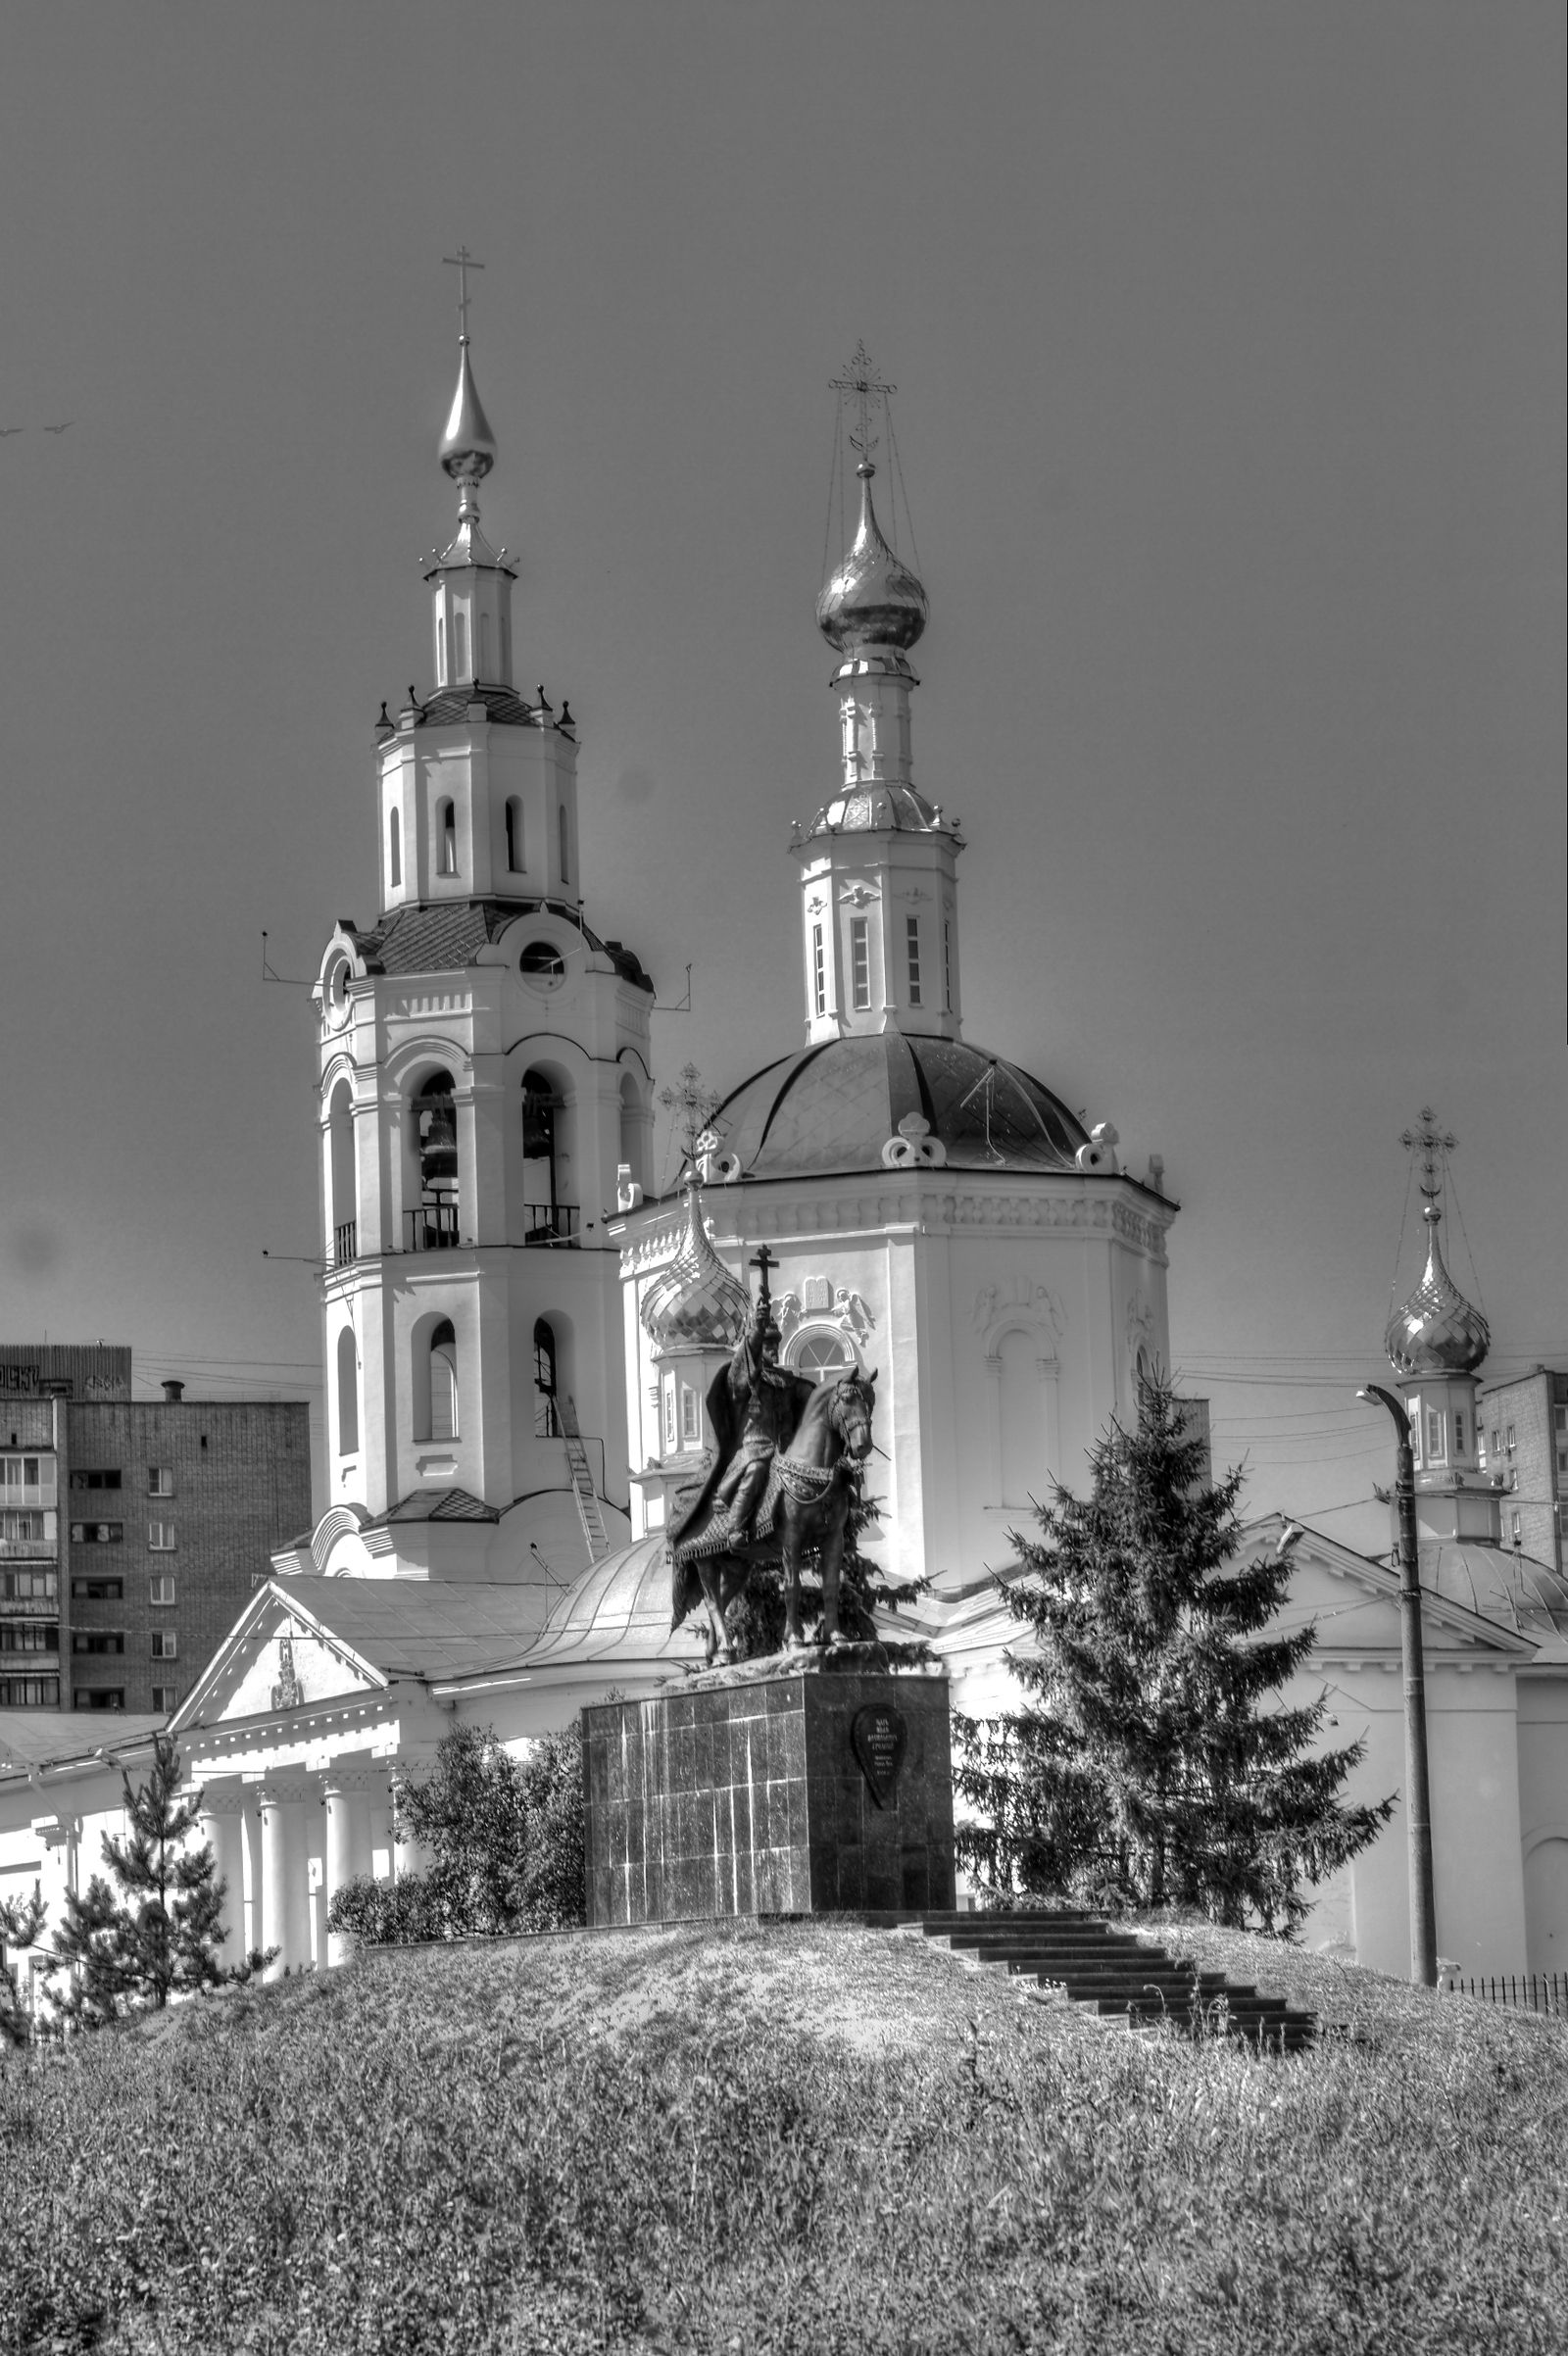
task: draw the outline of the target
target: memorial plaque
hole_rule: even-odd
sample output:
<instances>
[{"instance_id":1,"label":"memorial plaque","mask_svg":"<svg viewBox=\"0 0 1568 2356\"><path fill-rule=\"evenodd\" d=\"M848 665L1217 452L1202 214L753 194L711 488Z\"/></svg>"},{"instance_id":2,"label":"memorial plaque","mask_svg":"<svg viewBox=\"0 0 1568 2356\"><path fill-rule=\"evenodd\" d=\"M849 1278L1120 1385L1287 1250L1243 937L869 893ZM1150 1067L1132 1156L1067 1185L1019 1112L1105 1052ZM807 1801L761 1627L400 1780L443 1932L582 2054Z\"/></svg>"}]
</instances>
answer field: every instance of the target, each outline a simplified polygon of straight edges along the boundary
<instances>
[{"instance_id":1,"label":"memorial plaque","mask_svg":"<svg viewBox=\"0 0 1568 2356\"><path fill-rule=\"evenodd\" d=\"M858 1710L852 1721L851 1734L853 1747L879 1807L886 1808L891 1800L907 1741L904 1714L888 1705L871 1705Z\"/></svg>"}]
</instances>

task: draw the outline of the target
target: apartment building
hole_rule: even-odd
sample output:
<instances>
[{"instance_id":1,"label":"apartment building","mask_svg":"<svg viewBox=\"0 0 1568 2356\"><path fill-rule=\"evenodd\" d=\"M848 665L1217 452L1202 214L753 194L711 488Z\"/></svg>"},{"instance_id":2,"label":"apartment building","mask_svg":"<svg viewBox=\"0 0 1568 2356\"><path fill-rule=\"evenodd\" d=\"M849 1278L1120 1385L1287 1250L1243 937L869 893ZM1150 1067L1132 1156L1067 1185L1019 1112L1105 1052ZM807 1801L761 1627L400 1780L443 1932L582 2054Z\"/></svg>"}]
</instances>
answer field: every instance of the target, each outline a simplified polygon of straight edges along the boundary
<instances>
[{"instance_id":1,"label":"apartment building","mask_svg":"<svg viewBox=\"0 0 1568 2356\"><path fill-rule=\"evenodd\" d=\"M1568 1493L1568 1371L1538 1366L1528 1374L1483 1388L1479 1398L1479 1435L1487 1473L1501 1482L1502 1543L1564 1574L1563 1501Z\"/></svg>"}]
</instances>

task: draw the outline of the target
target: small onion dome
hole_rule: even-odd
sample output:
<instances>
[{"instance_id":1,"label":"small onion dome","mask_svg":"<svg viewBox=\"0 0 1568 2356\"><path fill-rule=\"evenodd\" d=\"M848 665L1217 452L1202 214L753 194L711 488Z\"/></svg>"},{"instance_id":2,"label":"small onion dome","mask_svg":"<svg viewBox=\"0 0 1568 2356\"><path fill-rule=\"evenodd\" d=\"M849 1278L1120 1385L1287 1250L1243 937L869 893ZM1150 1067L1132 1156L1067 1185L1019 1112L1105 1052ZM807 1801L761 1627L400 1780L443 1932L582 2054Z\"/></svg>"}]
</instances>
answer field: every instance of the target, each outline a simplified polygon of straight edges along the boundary
<instances>
[{"instance_id":1,"label":"small onion dome","mask_svg":"<svg viewBox=\"0 0 1568 2356\"><path fill-rule=\"evenodd\" d=\"M1446 1268L1438 1238L1441 1211L1430 1202L1423 1214L1429 1226L1429 1252L1423 1279L1402 1308L1391 1320L1385 1337L1388 1355L1396 1371L1402 1376L1471 1374L1482 1364L1490 1346L1490 1329L1482 1313L1464 1299Z\"/></svg>"},{"instance_id":2,"label":"small onion dome","mask_svg":"<svg viewBox=\"0 0 1568 2356\"><path fill-rule=\"evenodd\" d=\"M469 359L468 338L460 338L460 367L457 388L438 453L441 466L453 479L472 484L483 478L496 463L497 447L474 384Z\"/></svg>"},{"instance_id":3,"label":"small onion dome","mask_svg":"<svg viewBox=\"0 0 1568 2356\"><path fill-rule=\"evenodd\" d=\"M863 460L857 470L861 482L861 512L854 546L820 593L816 606L817 625L834 650L849 657L867 647L906 652L918 641L926 625L928 607L923 586L887 545L875 517L870 484L875 467Z\"/></svg>"},{"instance_id":4,"label":"small onion dome","mask_svg":"<svg viewBox=\"0 0 1568 2356\"><path fill-rule=\"evenodd\" d=\"M751 1323L751 1301L746 1286L719 1260L703 1224L700 1190L694 1182L687 1189L685 1231L674 1258L653 1278L644 1297L641 1315L656 1351L662 1354L681 1349L734 1349Z\"/></svg>"},{"instance_id":5,"label":"small onion dome","mask_svg":"<svg viewBox=\"0 0 1568 2356\"><path fill-rule=\"evenodd\" d=\"M872 782L844 788L819 810L806 831L808 837L848 832L891 830L919 833L954 833L952 821L945 821L939 809L908 785L899 782Z\"/></svg>"}]
</instances>

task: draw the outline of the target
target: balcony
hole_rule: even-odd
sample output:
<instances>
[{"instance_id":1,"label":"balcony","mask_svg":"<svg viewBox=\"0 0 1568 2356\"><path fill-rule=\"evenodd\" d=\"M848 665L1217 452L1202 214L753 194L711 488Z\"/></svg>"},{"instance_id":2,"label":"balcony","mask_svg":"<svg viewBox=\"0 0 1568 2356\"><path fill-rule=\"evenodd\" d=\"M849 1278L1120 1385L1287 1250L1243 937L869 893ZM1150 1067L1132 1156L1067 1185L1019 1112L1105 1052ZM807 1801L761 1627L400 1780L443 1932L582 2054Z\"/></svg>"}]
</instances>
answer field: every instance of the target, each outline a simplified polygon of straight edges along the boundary
<instances>
[{"instance_id":1,"label":"balcony","mask_svg":"<svg viewBox=\"0 0 1568 2356\"><path fill-rule=\"evenodd\" d=\"M357 1219L336 1223L334 1228L330 1263L333 1268L340 1268L352 1264L358 1256L357 1242Z\"/></svg>"},{"instance_id":2,"label":"balcony","mask_svg":"<svg viewBox=\"0 0 1568 2356\"><path fill-rule=\"evenodd\" d=\"M426 1252L458 1248L460 1240L458 1226L458 1204L454 1202L431 1202L405 1212L405 1249L410 1252Z\"/></svg>"},{"instance_id":3,"label":"balcony","mask_svg":"<svg viewBox=\"0 0 1568 2356\"><path fill-rule=\"evenodd\" d=\"M525 1214L528 1224L522 1240L528 1247L576 1246L578 1239L579 1206L561 1204L530 1204L525 1206Z\"/></svg>"}]
</instances>

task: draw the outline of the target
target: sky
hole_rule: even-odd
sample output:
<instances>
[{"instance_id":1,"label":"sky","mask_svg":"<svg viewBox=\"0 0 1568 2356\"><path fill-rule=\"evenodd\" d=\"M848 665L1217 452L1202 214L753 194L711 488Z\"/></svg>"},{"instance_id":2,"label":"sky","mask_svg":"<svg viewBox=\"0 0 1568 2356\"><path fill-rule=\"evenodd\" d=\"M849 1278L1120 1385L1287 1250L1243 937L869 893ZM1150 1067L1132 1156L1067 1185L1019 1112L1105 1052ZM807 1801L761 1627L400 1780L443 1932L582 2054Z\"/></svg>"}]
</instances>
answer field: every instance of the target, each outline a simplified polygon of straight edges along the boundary
<instances>
[{"instance_id":1,"label":"sky","mask_svg":"<svg viewBox=\"0 0 1568 2356\"><path fill-rule=\"evenodd\" d=\"M930 615L914 710L915 783L958 816L966 1031L1117 1130L1131 1167L1165 1158L1174 1365L1213 1405L1217 1456L1249 1467L1248 1510L1289 1509L1354 1545L1387 1546L1388 1424L1352 1395L1378 1368L1391 1296L1421 1272L1402 1133L1428 1103L1457 1137L1450 1262L1493 1324L1493 1372L1568 1359L1564 1054L1562 10L1555 4L1102 0L1026 5L55 5L11 13L0 124L0 673L5 680L0 1336L131 1342L143 1394L168 1372L212 1396L320 1396L314 1019L307 990L261 977L313 978L334 917L375 915L371 721L431 666L421 558L454 518L434 452L455 373L452 252L472 249L474 369L502 456L482 495L486 531L519 552L517 670L579 715L581 849L589 921L636 948L674 1011L653 1018L661 1079L689 1059L721 1091L801 1042L793 820L826 797L837 749L827 652L814 631L838 373L861 337L888 379Z\"/></svg>"}]
</instances>

